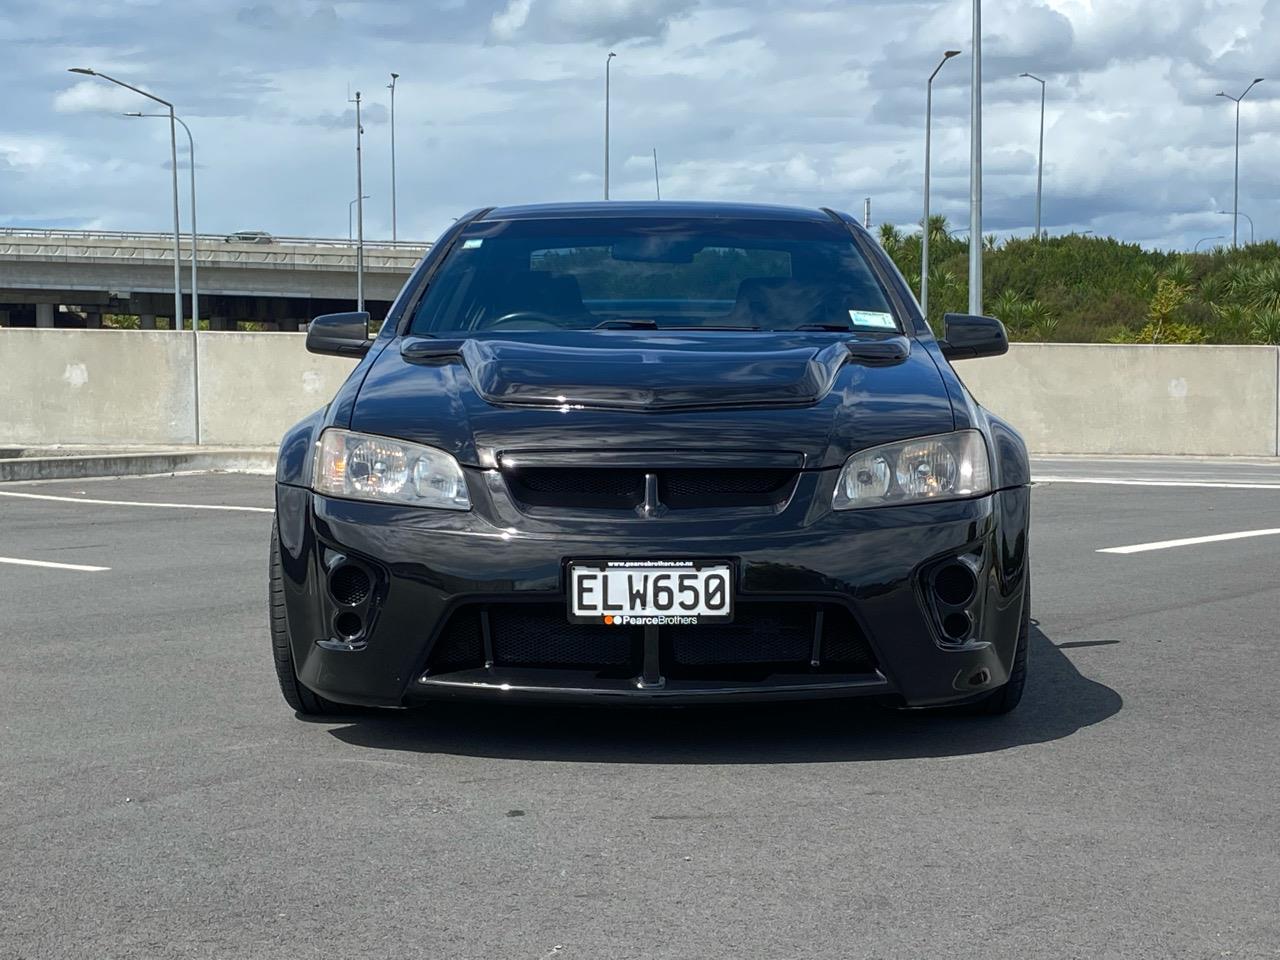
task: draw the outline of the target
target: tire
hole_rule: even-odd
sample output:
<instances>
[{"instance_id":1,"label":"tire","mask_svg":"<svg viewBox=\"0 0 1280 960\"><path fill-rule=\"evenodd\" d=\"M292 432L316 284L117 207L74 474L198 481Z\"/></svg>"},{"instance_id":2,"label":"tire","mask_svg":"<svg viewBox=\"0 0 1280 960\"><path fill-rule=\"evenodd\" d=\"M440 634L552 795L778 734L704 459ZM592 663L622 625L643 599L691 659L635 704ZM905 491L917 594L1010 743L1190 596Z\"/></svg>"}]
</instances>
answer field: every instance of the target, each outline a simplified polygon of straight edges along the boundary
<instances>
[{"instance_id":1,"label":"tire","mask_svg":"<svg viewBox=\"0 0 1280 960\"><path fill-rule=\"evenodd\" d=\"M277 522L273 519L270 549L269 576L269 616L273 660L282 695L289 706L302 716L342 715L352 713L356 708L330 701L308 689L297 678L293 657L284 598L283 575Z\"/></svg>"},{"instance_id":2,"label":"tire","mask_svg":"<svg viewBox=\"0 0 1280 960\"><path fill-rule=\"evenodd\" d=\"M1024 594L1024 608L1015 653L1009 679L1003 686L961 709L969 715L984 716L998 716L1007 714L1014 710L1021 701L1026 681L1031 619L1031 588L1029 574Z\"/></svg>"}]
</instances>

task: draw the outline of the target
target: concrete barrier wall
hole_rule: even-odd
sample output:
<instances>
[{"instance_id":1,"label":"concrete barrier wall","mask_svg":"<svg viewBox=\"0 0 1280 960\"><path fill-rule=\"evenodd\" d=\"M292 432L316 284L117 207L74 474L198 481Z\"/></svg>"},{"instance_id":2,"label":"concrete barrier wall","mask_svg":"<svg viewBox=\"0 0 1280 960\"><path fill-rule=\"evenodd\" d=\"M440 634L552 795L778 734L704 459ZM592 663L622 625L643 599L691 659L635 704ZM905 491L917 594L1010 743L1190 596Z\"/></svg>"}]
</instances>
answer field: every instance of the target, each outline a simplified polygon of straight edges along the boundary
<instances>
[{"instance_id":1,"label":"concrete barrier wall","mask_svg":"<svg viewBox=\"0 0 1280 960\"><path fill-rule=\"evenodd\" d=\"M978 400L1022 430L1033 452L1280 456L1280 347L1015 344L1007 357L959 362L955 367ZM191 336L166 332L0 329L0 445L93 444L97 445L188 444L194 440ZM328 402L355 362L307 354L301 333L212 333L200 335L200 414L202 443L221 446L274 446L289 425Z\"/></svg>"},{"instance_id":2,"label":"concrete barrier wall","mask_svg":"<svg viewBox=\"0 0 1280 960\"><path fill-rule=\"evenodd\" d=\"M201 442L214 445L277 446L285 429L311 412L327 404L354 367L356 361L310 354L305 349L305 334L228 332L200 335L200 398Z\"/></svg>"},{"instance_id":3,"label":"concrete barrier wall","mask_svg":"<svg viewBox=\"0 0 1280 960\"><path fill-rule=\"evenodd\" d=\"M176 336L170 332L90 330L0 329L0 444L37 445L62 444L188 444L194 442L194 399L191 336Z\"/></svg>"},{"instance_id":4,"label":"concrete barrier wall","mask_svg":"<svg viewBox=\"0 0 1280 960\"><path fill-rule=\"evenodd\" d=\"M1257 346L1169 346L1089 344L1014 344L1006 357L956 362L955 368L978 401L1016 426L1024 435L1032 452L1061 453L1225 455L1279 455L1278 418L1280 414L1280 348Z\"/></svg>"}]
</instances>

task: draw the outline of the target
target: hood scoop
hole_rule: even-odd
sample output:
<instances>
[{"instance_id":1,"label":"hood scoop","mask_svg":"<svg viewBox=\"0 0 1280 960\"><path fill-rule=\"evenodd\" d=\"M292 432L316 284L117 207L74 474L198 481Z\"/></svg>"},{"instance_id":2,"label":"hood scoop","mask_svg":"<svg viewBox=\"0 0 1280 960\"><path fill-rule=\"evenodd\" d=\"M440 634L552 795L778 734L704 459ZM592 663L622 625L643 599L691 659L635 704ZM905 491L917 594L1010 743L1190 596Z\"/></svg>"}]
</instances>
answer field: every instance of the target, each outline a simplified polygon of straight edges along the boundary
<instances>
[{"instance_id":1,"label":"hood scoop","mask_svg":"<svg viewBox=\"0 0 1280 960\"><path fill-rule=\"evenodd\" d=\"M819 346L784 337L763 337L751 345L690 337L652 337L631 339L625 346L576 345L559 338L552 342L465 340L459 351L477 392L490 404L656 411L679 409L806 405L817 403L831 391L841 367L848 361L877 365L902 363L910 352L910 342L902 336L878 341L838 341Z\"/></svg>"}]
</instances>

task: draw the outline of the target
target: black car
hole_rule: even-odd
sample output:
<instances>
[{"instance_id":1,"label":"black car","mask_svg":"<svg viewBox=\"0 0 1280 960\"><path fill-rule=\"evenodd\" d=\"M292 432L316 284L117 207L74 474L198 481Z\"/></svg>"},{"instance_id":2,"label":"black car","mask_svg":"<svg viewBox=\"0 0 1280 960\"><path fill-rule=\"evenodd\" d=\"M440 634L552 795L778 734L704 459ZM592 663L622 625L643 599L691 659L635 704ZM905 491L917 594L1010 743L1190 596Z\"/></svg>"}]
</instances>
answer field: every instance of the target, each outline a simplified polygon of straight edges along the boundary
<instances>
[{"instance_id":1,"label":"black car","mask_svg":"<svg viewBox=\"0 0 1280 960\"><path fill-rule=\"evenodd\" d=\"M285 699L299 714L328 713L349 705L399 707L439 696L683 703L753 699L870 696L904 707L955 705L992 715L1013 709L1023 692L1029 629L1029 466L1022 438L971 398L948 361L1006 352L1005 329L993 318L948 315L945 340L934 338L903 278L867 232L845 213L755 205L615 202L476 210L455 223L416 268L373 340L364 313L321 316L309 326L308 350L363 358L328 406L290 429L280 448L270 566L271 626L276 667Z\"/></svg>"}]
</instances>

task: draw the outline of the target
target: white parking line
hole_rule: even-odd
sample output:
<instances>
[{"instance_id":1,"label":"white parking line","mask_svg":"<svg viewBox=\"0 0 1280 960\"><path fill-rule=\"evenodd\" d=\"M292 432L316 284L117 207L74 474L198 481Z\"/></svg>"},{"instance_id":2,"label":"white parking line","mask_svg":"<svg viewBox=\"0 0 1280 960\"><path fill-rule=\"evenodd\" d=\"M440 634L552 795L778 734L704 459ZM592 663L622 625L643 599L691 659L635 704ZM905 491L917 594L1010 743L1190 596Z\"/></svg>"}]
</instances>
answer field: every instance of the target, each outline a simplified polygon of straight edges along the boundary
<instances>
[{"instance_id":1,"label":"white parking line","mask_svg":"<svg viewBox=\"0 0 1280 960\"><path fill-rule=\"evenodd\" d=\"M1033 481L1037 483L1062 483L1133 486L1206 488L1235 489L1263 489L1280 490L1280 483L1184 480L1140 479L1127 479L1100 477L1083 477L1043 476L1033 475Z\"/></svg>"},{"instance_id":2,"label":"white parking line","mask_svg":"<svg viewBox=\"0 0 1280 960\"><path fill-rule=\"evenodd\" d=\"M49 501L103 505L182 509L266 513L272 513L274 508L246 506L194 504L190 503L127 501L58 496L7 491L0 491L0 497L8 497Z\"/></svg>"},{"instance_id":3,"label":"white parking line","mask_svg":"<svg viewBox=\"0 0 1280 960\"><path fill-rule=\"evenodd\" d=\"M1280 528L1273 528L1229 533L1198 537L1178 539L1099 549L1099 553L1129 554L1173 548L1177 547L1274 535L1280 535Z\"/></svg>"},{"instance_id":4,"label":"white parking line","mask_svg":"<svg viewBox=\"0 0 1280 960\"><path fill-rule=\"evenodd\" d=\"M0 564L46 568L85 572L99 572L108 571L112 568L102 566L73 564L4 557L0 557Z\"/></svg>"}]
</instances>

